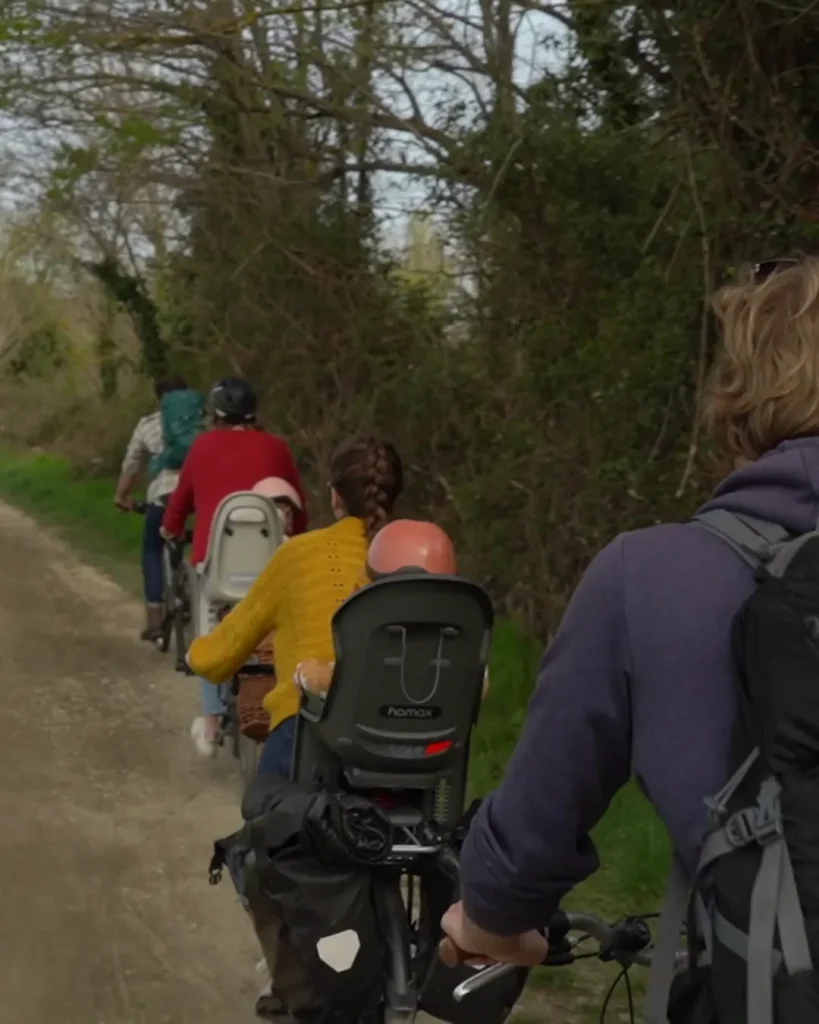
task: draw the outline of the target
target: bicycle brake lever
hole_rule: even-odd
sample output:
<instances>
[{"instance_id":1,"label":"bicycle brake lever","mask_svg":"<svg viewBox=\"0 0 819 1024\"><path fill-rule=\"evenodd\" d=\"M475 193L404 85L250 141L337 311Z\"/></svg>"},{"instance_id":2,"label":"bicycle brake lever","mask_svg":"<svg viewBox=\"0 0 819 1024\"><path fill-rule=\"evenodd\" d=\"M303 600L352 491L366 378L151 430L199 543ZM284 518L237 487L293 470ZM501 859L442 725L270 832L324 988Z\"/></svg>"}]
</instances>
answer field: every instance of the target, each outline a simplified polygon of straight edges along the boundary
<instances>
[{"instance_id":1,"label":"bicycle brake lever","mask_svg":"<svg viewBox=\"0 0 819 1024\"><path fill-rule=\"evenodd\" d=\"M485 967L476 969L474 974L455 987L452 994L453 999L456 1003L460 1002L474 991L478 990L489 984L494 980L519 969L512 964L496 963Z\"/></svg>"}]
</instances>

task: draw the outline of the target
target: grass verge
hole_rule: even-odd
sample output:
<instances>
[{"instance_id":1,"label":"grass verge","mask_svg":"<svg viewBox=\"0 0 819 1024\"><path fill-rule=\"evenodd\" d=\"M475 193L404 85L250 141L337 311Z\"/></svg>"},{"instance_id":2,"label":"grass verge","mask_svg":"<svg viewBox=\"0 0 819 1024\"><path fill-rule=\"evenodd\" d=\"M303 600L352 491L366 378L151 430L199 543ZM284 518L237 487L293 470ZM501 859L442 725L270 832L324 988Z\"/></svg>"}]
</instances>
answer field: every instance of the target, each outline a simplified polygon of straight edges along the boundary
<instances>
[{"instance_id":1,"label":"grass verge","mask_svg":"<svg viewBox=\"0 0 819 1024\"><path fill-rule=\"evenodd\" d=\"M120 513L113 505L114 480L78 476L67 461L48 454L19 454L0 450L0 496L54 528L92 560L137 594L139 590L139 559L142 517ZM572 894L568 905L597 912L612 919L622 915L655 911L659 905L670 860L668 839L652 808L633 784L619 793L594 834L603 867L596 875ZM475 792L483 795L499 781L522 725L537 668L541 647L510 622L500 622L494 635L491 670L492 684L473 743L470 784ZM582 1007L591 995L589 1013L611 977L611 971L591 960L591 966L569 972L536 972L536 983L554 991L561 1003L574 989L579 1015L571 1018L583 1023L588 1018ZM612 1020L620 1011L619 1000L612 1007Z\"/></svg>"},{"instance_id":2,"label":"grass verge","mask_svg":"<svg viewBox=\"0 0 819 1024\"><path fill-rule=\"evenodd\" d=\"M139 563L143 522L141 515L124 513L113 506L114 480L77 475L67 460L45 453L23 455L0 449L0 496L54 529L64 538L134 593L139 593L140 581Z\"/></svg>"}]
</instances>

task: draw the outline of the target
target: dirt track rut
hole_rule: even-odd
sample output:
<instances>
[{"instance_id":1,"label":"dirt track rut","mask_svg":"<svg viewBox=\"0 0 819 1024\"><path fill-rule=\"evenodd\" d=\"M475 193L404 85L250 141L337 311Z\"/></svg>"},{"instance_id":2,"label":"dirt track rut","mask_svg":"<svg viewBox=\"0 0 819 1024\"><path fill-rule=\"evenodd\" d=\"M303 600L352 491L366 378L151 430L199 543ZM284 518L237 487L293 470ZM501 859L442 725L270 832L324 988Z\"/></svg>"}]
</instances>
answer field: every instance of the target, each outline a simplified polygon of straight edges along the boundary
<instances>
[{"instance_id":1,"label":"dirt track rut","mask_svg":"<svg viewBox=\"0 0 819 1024\"><path fill-rule=\"evenodd\" d=\"M140 626L139 606L109 580L81 563L72 552L16 510L0 505L0 779L0 887L0 1024L236 1024L253 1021L253 999L263 979L254 969L259 954L228 880L214 889L206 883L212 840L233 830L237 823L237 765L224 753L212 763L198 759L186 734L196 707L195 685L169 670L165 659L134 638Z\"/></svg>"}]
</instances>

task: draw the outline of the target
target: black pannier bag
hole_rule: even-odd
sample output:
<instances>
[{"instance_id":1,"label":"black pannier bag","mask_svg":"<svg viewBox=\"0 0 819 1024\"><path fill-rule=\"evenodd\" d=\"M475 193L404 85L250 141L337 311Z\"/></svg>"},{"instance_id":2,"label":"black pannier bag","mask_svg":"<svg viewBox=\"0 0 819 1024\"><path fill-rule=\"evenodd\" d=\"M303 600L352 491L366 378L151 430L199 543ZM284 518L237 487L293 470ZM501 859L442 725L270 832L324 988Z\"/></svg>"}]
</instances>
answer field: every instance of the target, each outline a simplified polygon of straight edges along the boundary
<instances>
[{"instance_id":1,"label":"black pannier bag","mask_svg":"<svg viewBox=\"0 0 819 1024\"><path fill-rule=\"evenodd\" d=\"M261 899L282 922L284 935L304 971L313 1011L327 1011L318 1018L345 1021L365 1016L377 1009L382 997L386 949L374 906L370 868L383 860L390 851L391 825L374 804L354 795L325 793L272 775L262 777L249 788L243 803L244 827L229 837L216 841L209 876L215 885L226 865L241 900L253 910L253 901ZM352 934L337 940L358 951L350 967L336 969L321 955L341 933Z\"/></svg>"},{"instance_id":2,"label":"black pannier bag","mask_svg":"<svg viewBox=\"0 0 819 1024\"><path fill-rule=\"evenodd\" d=\"M779 525L719 510L702 513L694 522L725 541L754 570L757 588L736 615L733 637L739 708L732 755L732 775L721 791L707 801L708 827L697 872L692 879L676 861L660 923L646 1006L646 1024L792 1024L819 1024L819 988L814 966L819 960L819 532L793 538ZM674 977L674 953L685 921L690 966Z\"/></svg>"}]
</instances>

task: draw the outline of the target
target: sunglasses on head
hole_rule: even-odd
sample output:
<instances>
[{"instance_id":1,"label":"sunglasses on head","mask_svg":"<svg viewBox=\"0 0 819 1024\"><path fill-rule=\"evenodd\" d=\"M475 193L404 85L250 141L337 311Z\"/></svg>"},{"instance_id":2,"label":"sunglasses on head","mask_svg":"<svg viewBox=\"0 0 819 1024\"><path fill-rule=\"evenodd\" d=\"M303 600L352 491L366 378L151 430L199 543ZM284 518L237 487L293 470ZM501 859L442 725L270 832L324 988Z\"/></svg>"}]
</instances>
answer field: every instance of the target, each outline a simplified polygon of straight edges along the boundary
<instances>
[{"instance_id":1,"label":"sunglasses on head","mask_svg":"<svg viewBox=\"0 0 819 1024\"><path fill-rule=\"evenodd\" d=\"M782 257L780 258L772 259L759 262L753 265L752 270L754 284L759 284L765 281L777 273L788 268L800 265L802 261L799 257Z\"/></svg>"}]
</instances>

